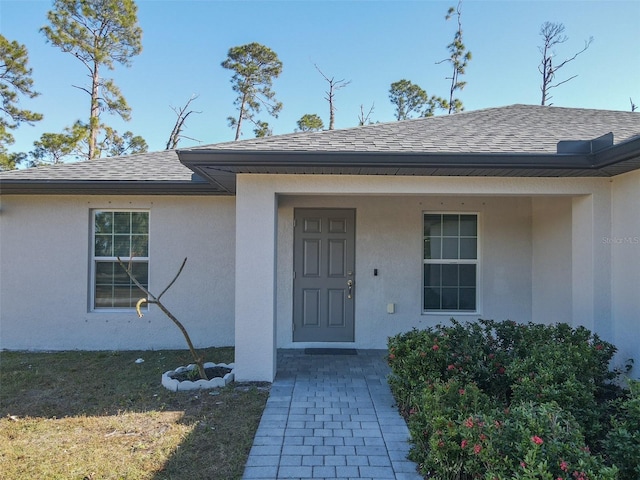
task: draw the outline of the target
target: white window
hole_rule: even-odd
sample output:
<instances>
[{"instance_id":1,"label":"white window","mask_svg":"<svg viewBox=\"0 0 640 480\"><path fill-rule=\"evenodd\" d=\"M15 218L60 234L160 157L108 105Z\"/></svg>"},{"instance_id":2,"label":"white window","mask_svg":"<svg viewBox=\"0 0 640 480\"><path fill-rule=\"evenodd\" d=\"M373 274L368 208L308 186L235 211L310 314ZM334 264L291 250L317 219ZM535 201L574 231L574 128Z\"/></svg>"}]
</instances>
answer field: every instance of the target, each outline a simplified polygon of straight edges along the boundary
<instances>
[{"instance_id":1,"label":"white window","mask_svg":"<svg viewBox=\"0 0 640 480\"><path fill-rule=\"evenodd\" d=\"M134 284L117 260L118 256L127 265L131 262L133 275L146 289L148 282L149 211L116 211L94 210L93 215L92 270L92 304L94 309L125 308L132 308L140 298L145 297L144 293Z\"/></svg>"},{"instance_id":2,"label":"white window","mask_svg":"<svg viewBox=\"0 0 640 480\"><path fill-rule=\"evenodd\" d=\"M423 280L423 312L476 312L478 308L478 275L479 271L478 254L478 215L465 213L424 213L423 218L424 223Z\"/></svg>"}]
</instances>

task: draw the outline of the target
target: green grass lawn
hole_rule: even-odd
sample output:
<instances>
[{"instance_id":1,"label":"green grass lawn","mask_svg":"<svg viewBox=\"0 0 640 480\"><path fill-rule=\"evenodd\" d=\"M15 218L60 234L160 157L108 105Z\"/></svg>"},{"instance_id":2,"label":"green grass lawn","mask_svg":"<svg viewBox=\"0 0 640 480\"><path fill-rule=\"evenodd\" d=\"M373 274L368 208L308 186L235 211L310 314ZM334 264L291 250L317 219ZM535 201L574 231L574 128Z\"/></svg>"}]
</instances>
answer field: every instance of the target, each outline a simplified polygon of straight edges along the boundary
<instances>
[{"instance_id":1,"label":"green grass lawn","mask_svg":"<svg viewBox=\"0 0 640 480\"><path fill-rule=\"evenodd\" d=\"M192 362L188 351L73 352L55 353L0 352L0 471L6 479L157 479L240 479L268 394L268 384L231 384L224 388L191 392L169 392L160 383L161 373ZM206 361L233 362L233 348L211 348L201 350ZM145 363L135 364L136 358L143 358Z\"/></svg>"}]
</instances>

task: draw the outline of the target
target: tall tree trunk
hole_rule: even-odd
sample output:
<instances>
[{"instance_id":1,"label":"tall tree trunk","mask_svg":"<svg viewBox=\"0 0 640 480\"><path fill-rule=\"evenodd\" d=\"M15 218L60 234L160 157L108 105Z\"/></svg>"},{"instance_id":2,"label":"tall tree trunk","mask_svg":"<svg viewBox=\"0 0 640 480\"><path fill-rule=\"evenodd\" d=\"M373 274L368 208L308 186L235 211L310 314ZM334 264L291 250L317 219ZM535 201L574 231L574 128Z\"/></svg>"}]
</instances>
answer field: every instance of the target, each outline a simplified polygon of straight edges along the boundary
<instances>
[{"instance_id":1,"label":"tall tree trunk","mask_svg":"<svg viewBox=\"0 0 640 480\"><path fill-rule=\"evenodd\" d=\"M240 114L240 115L237 123L235 136L234 140L236 141L239 139L241 130L242 114L242 108Z\"/></svg>"},{"instance_id":2,"label":"tall tree trunk","mask_svg":"<svg viewBox=\"0 0 640 480\"><path fill-rule=\"evenodd\" d=\"M236 127L235 142L239 139L241 132L241 126L244 115L246 102L247 95L246 92L243 96L242 102L240 107L240 111Z\"/></svg>"},{"instance_id":3,"label":"tall tree trunk","mask_svg":"<svg viewBox=\"0 0 640 480\"><path fill-rule=\"evenodd\" d=\"M330 113L329 130L334 130L335 118L335 108L333 102L333 86L331 83L330 88L330 92L328 96L329 101Z\"/></svg>"},{"instance_id":4,"label":"tall tree trunk","mask_svg":"<svg viewBox=\"0 0 640 480\"><path fill-rule=\"evenodd\" d=\"M99 96L99 84L100 80L99 73L99 65L95 61L92 76L91 105L90 113L88 147L88 159L90 160L97 157L97 140L99 128L99 117L100 113Z\"/></svg>"},{"instance_id":5,"label":"tall tree trunk","mask_svg":"<svg viewBox=\"0 0 640 480\"><path fill-rule=\"evenodd\" d=\"M544 47L543 58L543 68L542 77L543 77L541 89L541 105L545 106L547 98L547 87L549 84L551 79L547 76L550 74L549 62L550 64L551 60L548 56L548 51L546 43Z\"/></svg>"}]
</instances>

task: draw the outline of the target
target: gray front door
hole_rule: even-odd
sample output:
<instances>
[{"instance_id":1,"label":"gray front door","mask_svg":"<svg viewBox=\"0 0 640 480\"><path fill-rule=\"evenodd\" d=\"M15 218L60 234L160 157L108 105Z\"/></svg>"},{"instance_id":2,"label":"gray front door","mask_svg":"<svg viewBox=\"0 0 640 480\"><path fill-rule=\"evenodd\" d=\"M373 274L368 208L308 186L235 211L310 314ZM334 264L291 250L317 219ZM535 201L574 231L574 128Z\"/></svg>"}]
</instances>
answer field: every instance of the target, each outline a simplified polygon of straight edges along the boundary
<instances>
[{"instance_id":1,"label":"gray front door","mask_svg":"<svg viewBox=\"0 0 640 480\"><path fill-rule=\"evenodd\" d=\"M347 209L294 209L294 275L293 340L297 342L354 342L355 266L355 211Z\"/></svg>"}]
</instances>

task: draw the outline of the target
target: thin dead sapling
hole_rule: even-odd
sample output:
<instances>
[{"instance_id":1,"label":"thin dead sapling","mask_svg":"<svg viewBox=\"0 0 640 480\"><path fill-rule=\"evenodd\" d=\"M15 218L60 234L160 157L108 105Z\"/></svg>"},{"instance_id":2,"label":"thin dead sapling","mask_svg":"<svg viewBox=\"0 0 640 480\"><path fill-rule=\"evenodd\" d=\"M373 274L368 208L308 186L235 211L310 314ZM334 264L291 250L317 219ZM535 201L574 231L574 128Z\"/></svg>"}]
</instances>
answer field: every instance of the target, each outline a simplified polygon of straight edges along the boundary
<instances>
[{"instance_id":1,"label":"thin dead sapling","mask_svg":"<svg viewBox=\"0 0 640 480\"><path fill-rule=\"evenodd\" d=\"M131 280L147 297L139 299L136 305L136 311L139 317L142 318L141 306L145 303L157 305L161 310L181 331L186 341L191 354L197 367L200 378L204 380L209 380L206 374L203 359L197 352L184 325L174 316L162 302L161 298L175 282L180 275L187 261L186 256L173 279L163 291L156 297L145 287L144 287L132 273L132 261L127 267L118 256L117 259L120 265L125 271Z\"/></svg>"}]
</instances>

